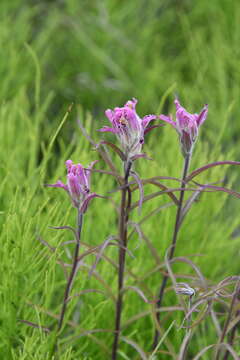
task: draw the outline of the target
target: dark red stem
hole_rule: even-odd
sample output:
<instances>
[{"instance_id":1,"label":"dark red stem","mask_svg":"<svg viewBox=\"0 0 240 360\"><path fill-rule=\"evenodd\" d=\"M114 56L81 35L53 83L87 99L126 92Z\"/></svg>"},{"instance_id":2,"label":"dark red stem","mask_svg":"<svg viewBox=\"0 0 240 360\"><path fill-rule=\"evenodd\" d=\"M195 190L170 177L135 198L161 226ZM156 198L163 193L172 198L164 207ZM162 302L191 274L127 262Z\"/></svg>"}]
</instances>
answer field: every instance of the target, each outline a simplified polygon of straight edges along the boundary
<instances>
[{"instance_id":1,"label":"dark red stem","mask_svg":"<svg viewBox=\"0 0 240 360\"><path fill-rule=\"evenodd\" d=\"M131 193L129 187L124 187L122 190L121 203L119 223L119 239L120 243L119 252L119 258L118 281L118 293L116 305L115 326L115 331L113 344L112 349L112 360L117 360L117 353L119 341L120 332L121 324L121 319L123 303L123 296L124 278L125 262L127 243L127 230L128 214L128 210L131 205ZM128 180L132 164L131 162L127 162L125 165L124 185L128 184ZM127 193L128 195L128 203L127 200Z\"/></svg>"},{"instance_id":2,"label":"dark red stem","mask_svg":"<svg viewBox=\"0 0 240 360\"><path fill-rule=\"evenodd\" d=\"M77 222L76 243L72 267L65 290L63 302L60 317L59 319L57 331L60 332L63 322L65 314L70 291L72 286L73 280L77 269L79 253L80 243L80 239L82 227L83 219L83 215L78 209Z\"/></svg>"},{"instance_id":3,"label":"dark red stem","mask_svg":"<svg viewBox=\"0 0 240 360\"><path fill-rule=\"evenodd\" d=\"M67 307L67 304L72 285L77 268L79 255L80 243L81 234L83 219L83 215L78 209L77 218L76 245L74 253L73 261L71 271L66 285L60 316L58 323L58 325L54 335L52 350L51 349L49 359L51 359L55 352L56 354L56 360L58 357L58 353L57 355L58 348L57 343L58 339L58 335L59 335L62 328L63 323Z\"/></svg>"}]
</instances>

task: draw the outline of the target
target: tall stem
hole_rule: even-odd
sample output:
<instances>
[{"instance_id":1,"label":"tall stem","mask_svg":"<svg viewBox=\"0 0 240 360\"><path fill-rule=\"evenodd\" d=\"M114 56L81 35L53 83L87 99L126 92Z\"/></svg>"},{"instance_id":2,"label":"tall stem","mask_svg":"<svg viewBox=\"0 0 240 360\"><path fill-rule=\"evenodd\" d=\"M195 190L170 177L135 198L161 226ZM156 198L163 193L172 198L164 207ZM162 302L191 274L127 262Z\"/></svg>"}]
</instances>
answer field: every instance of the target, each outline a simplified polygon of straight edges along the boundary
<instances>
[{"instance_id":1,"label":"tall stem","mask_svg":"<svg viewBox=\"0 0 240 360\"><path fill-rule=\"evenodd\" d=\"M78 209L77 220L76 243L76 244L71 272L65 289L65 290L63 302L60 316L58 324L58 328L57 329L59 333L61 330L65 314L67 305L67 302L71 288L72 284L74 278L78 263L79 250L80 246L80 239L82 227L83 219L83 215Z\"/></svg>"},{"instance_id":2,"label":"tall stem","mask_svg":"<svg viewBox=\"0 0 240 360\"><path fill-rule=\"evenodd\" d=\"M53 354L53 353L57 351L57 342L58 336L62 328L63 323L66 311L67 305L68 300L72 285L77 268L79 255L80 243L81 233L83 221L83 215L78 209L77 218L76 240L76 243L73 260L71 271L66 285L60 316L58 324L54 338L54 341L51 353L50 354L50 359Z\"/></svg>"},{"instance_id":3,"label":"tall stem","mask_svg":"<svg viewBox=\"0 0 240 360\"><path fill-rule=\"evenodd\" d=\"M169 260L172 260L175 251L178 234L180 227L181 213L183 204L185 189L186 184L185 183L185 179L186 179L190 163L191 158L190 154L185 157L184 161L183 174L182 173L181 187L182 189L180 193L178 208L177 210L175 224L172 241L169 256ZM164 293L167 283L168 278L168 274L166 274L163 278L161 286L159 291L158 300L156 305L156 309L159 310L161 307L163 299ZM158 343L160 334L157 328L156 327L155 334L152 348L155 349ZM156 312L156 317L159 324L160 321L160 312Z\"/></svg>"},{"instance_id":4,"label":"tall stem","mask_svg":"<svg viewBox=\"0 0 240 360\"><path fill-rule=\"evenodd\" d=\"M118 281L118 295L116 304L115 327L115 331L113 344L112 349L112 360L116 360L120 333L121 321L122 310L123 304L123 296L124 278L125 262L127 243L127 232L128 210L131 205L131 195L130 190L127 186L122 189L121 203L119 223L119 238L120 242L119 253L119 258ZM124 185L127 185L130 172L132 164L131 162L127 162L124 167L125 174L124 177ZM127 201L127 193L128 195L128 204Z\"/></svg>"}]
</instances>

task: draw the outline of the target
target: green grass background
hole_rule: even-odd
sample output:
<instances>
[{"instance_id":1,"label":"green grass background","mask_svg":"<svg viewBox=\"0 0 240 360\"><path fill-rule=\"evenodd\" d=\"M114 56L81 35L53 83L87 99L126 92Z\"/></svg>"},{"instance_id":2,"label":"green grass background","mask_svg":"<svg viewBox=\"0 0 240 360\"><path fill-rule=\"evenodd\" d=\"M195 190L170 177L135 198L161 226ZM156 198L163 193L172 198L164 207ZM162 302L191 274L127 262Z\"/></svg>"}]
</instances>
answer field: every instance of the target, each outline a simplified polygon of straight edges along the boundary
<instances>
[{"instance_id":1,"label":"green grass background","mask_svg":"<svg viewBox=\"0 0 240 360\"><path fill-rule=\"evenodd\" d=\"M1 175L0 222L1 226L0 267L1 276L0 289L0 359L46 360L51 337L18 321L23 319L46 326L54 326L56 319L52 316L59 313L65 284L64 274L55 260L60 256L65 262L69 261L61 243L72 238L68 233L49 229L49 226L75 225L75 214L64 192L53 189L44 188L44 184L65 178L65 161L69 158L86 164L99 157L81 134L76 121L79 117L97 143L101 138L96 129L107 123L103 113L106 108L120 106L133 96L139 100L138 111L140 115L175 111L172 105L175 93L190 112L199 112L204 103L209 103L209 116L203 127L193 156L192 169L202 166L207 162L222 160L239 160L240 118L239 96L240 72L239 68L240 8L237 0L203 0L196 2L188 0L121 0L80 0L39 1L1 0L0 5L0 42L1 48L0 75L0 171ZM203 195L186 219L178 240L177 255L187 256L201 254L190 258L201 268L203 274L214 283L228 276L239 273L239 200L216 193ZM87 329L113 329L114 305L110 295L116 293L116 269L103 259L95 269L105 283L94 277L89 279L87 269L95 260L90 256L79 271L72 292L76 293L87 288L104 289L105 294L87 293L69 303L67 319L78 324L75 328L66 326L62 340L61 360L79 359L88 360L108 359L113 336L108 332L79 337ZM177 137L173 129L167 126L149 133L144 150L152 157L153 161L139 160L135 168L143 178L157 175L180 176L182 163ZM160 272L150 273L157 266L145 242L141 242L135 234L129 245L135 256L127 259L128 274L126 280L127 285L140 286L151 299L156 294L161 277ZM94 199L84 220L83 240L91 246L99 244L117 232L116 214L110 200ZM171 237L175 214L174 206L158 213L142 226L143 231L153 243L162 262ZM139 344L144 351L149 351L153 334L153 321L150 314L124 328L123 335ZM228 185L239 191L239 169L224 166L199 176L198 180L207 182L227 179ZM193 337L189 354L189 360L203 347L218 341L208 318L198 329L198 335ZM123 324L137 313L151 310L152 306L143 302L135 292L127 291L125 298ZM177 355L184 333L176 327L181 324L182 315L175 312L164 324L166 331L172 320L176 320L167 337ZM117 186L114 180L105 175L93 174L92 189L103 195ZM137 222L150 211L169 201L166 195L144 205L141 217L135 210L131 218ZM133 347L121 340L119 359L138 359L139 355ZM169 291L164 306L177 305L175 295ZM116 261L118 249L111 247L105 251L109 258ZM190 267L183 265L176 267L178 273L193 274ZM53 254L39 242L40 238L58 249ZM74 108L64 123L59 126L71 102ZM160 349L167 350L171 346L164 341ZM113 194L113 200L119 202L119 194ZM97 168L107 168L101 160ZM156 190L150 186L145 193ZM159 355L160 360L170 356Z\"/></svg>"}]
</instances>

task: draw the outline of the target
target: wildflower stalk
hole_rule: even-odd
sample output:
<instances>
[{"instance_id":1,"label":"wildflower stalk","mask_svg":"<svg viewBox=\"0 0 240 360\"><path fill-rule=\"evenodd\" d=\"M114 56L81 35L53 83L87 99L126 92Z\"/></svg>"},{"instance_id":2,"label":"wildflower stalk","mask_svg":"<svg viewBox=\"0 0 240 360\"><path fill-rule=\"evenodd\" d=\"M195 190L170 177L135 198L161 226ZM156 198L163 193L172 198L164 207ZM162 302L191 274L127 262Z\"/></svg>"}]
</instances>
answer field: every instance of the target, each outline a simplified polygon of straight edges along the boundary
<instances>
[{"instance_id":1,"label":"wildflower stalk","mask_svg":"<svg viewBox=\"0 0 240 360\"><path fill-rule=\"evenodd\" d=\"M128 215L128 211L131 205L131 195L129 187L124 187L122 190L121 203L119 225L119 239L120 243L119 252L119 259L118 282L118 293L116 305L115 322L115 331L113 344L112 349L112 360L116 360L120 333L121 323L121 319L123 303L123 296L124 278L125 262L127 243L127 229ZM130 160L125 162L124 167L125 174L124 177L124 185L128 184L128 180L130 172L132 166L132 162ZM126 198L128 193L128 199Z\"/></svg>"},{"instance_id":2,"label":"wildflower stalk","mask_svg":"<svg viewBox=\"0 0 240 360\"><path fill-rule=\"evenodd\" d=\"M67 307L67 304L69 296L72 286L75 275L77 270L79 253L80 245L81 232L83 223L83 214L78 208L77 210L77 218L76 239L76 243L73 260L71 271L66 285L60 316L57 328L54 339L54 344L52 348L52 356L55 351L57 351L57 340L62 328L63 323Z\"/></svg>"},{"instance_id":3,"label":"wildflower stalk","mask_svg":"<svg viewBox=\"0 0 240 360\"><path fill-rule=\"evenodd\" d=\"M79 253L80 245L80 240L82 227L83 221L83 215L78 209L77 214L77 223L76 240L76 244L73 261L71 272L65 289L64 297L60 316L58 324L58 328L57 329L59 333L61 330L65 314L70 291L72 286L73 280L77 269Z\"/></svg>"},{"instance_id":4,"label":"wildflower stalk","mask_svg":"<svg viewBox=\"0 0 240 360\"><path fill-rule=\"evenodd\" d=\"M191 152L184 157L184 164L181 185L182 191L181 189L178 207L176 217L174 230L170 251L168 260L171 261L173 258L176 246L176 244L180 227L181 215L184 197L185 190L185 186L186 186L185 182L190 164L191 158ZM157 310L161 308L162 303L165 289L167 284L168 277L167 273L163 278L161 286L159 292L158 300L156 306ZM157 328L156 327L152 348L155 349L158 343L160 334ZM160 312L156 312L156 316L158 323L160 320Z\"/></svg>"}]
</instances>

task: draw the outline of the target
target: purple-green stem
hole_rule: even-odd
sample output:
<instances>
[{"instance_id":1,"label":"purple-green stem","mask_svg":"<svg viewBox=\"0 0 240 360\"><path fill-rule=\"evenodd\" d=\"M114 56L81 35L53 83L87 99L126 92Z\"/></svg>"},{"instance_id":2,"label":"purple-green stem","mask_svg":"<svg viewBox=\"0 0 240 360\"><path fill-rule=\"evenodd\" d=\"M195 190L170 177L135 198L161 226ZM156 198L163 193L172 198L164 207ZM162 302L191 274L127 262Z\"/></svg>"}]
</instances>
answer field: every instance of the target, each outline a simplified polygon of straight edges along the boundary
<instances>
[{"instance_id":1,"label":"purple-green stem","mask_svg":"<svg viewBox=\"0 0 240 360\"><path fill-rule=\"evenodd\" d=\"M168 259L172 261L174 254L177 240L180 227L181 215L184 197L186 183L185 182L190 164L191 159L191 155L189 153L184 159L184 164L182 178L181 183L181 187L182 189L180 193L179 202L176 217L174 231L170 250ZM168 278L168 274L166 274L163 278L161 286L159 291L158 300L156 306L156 307L158 311L161 307L163 299L164 293L167 283ZM155 332L154 339L152 347L153 351L155 349L159 341L159 338L160 334L157 328L156 327ZM160 311L156 312L156 318L158 323L160 322Z\"/></svg>"},{"instance_id":2,"label":"purple-green stem","mask_svg":"<svg viewBox=\"0 0 240 360\"><path fill-rule=\"evenodd\" d=\"M131 205L131 195L129 187L124 187L122 190L121 203L119 225L119 239L120 243L119 252L119 258L118 281L118 293L116 305L115 322L115 326L114 339L112 349L112 360L117 360L117 352L118 348L121 325L121 319L123 303L124 274L125 266L125 261L127 245L127 229L128 215L128 211ZM124 167L124 173L125 171L124 180L124 185L128 184L128 180L132 164L131 162L127 162ZM127 201L127 193L128 195L128 204Z\"/></svg>"},{"instance_id":3,"label":"purple-green stem","mask_svg":"<svg viewBox=\"0 0 240 360\"><path fill-rule=\"evenodd\" d=\"M78 264L79 251L80 247L80 243L81 233L83 221L83 215L78 208L77 216L77 220L76 239L76 243L73 260L71 271L66 285L60 316L58 324L55 335L53 349L53 354L57 349L57 338L61 331L66 311L67 307L67 304L69 296Z\"/></svg>"}]
</instances>

